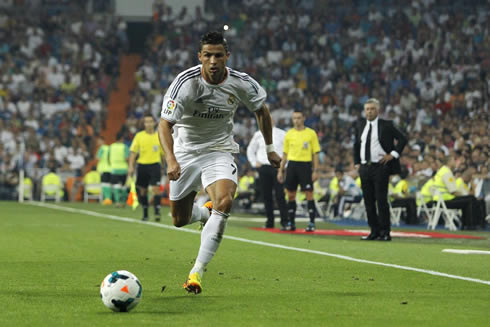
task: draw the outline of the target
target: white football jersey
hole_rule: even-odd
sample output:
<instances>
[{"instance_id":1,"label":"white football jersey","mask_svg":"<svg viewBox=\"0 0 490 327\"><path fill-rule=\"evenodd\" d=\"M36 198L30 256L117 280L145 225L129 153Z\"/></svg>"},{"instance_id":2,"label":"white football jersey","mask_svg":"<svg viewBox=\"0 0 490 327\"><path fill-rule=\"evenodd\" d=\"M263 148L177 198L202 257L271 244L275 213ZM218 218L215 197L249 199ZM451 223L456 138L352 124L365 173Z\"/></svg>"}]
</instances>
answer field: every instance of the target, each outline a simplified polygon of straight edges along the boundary
<instances>
[{"instance_id":1,"label":"white football jersey","mask_svg":"<svg viewBox=\"0 0 490 327\"><path fill-rule=\"evenodd\" d=\"M255 80L245 73L235 71L227 67L227 77L223 82L217 85L211 84L205 81L201 74L202 65L198 65L181 72L170 86L165 94L162 105L161 118L174 123L174 152L185 152L194 151L198 152L209 151L215 151L239 153L239 146L233 139L233 117L240 102L250 110L254 112L262 107L266 98L266 92Z\"/></svg>"}]
</instances>

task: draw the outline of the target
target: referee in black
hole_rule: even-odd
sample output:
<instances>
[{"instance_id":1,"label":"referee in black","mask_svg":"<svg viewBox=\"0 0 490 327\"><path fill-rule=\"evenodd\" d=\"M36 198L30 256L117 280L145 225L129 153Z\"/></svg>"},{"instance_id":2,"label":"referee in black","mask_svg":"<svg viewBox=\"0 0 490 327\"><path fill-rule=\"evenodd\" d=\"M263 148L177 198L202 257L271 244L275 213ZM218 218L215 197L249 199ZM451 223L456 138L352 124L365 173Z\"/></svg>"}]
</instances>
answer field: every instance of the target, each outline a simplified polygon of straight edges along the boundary
<instances>
[{"instance_id":1,"label":"referee in black","mask_svg":"<svg viewBox=\"0 0 490 327\"><path fill-rule=\"evenodd\" d=\"M370 240L391 241L390 230L390 214L388 200L388 184L390 175L400 173L400 165L399 158L407 142L407 137L395 127L392 121L380 119L378 115L380 104L378 100L374 98L369 98L364 105L364 111L366 119L362 119L356 122L355 127L354 158L354 162L359 171L364 200L369 224L371 231L369 235L361 238L363 240Z\"/></svg>"},{"instance_id":2,"label":"referee in black","mask_svg":"<svg viewBox=\"0 0 490 327\"><path fill-rule=\"evenodd\" d=\"M315 220L316 210L313 195L313 184L317 177L317 172L319 164L318 154L321 150L316 132L312 129L304 126L305 117L302 111L296 110L292 114L293 127L286 134L284 141L283 156L277 177L279 182L282 182L284 178L284 172L287 166L285 185L288 197L288 217L289 221L287 230L292 231L296 230L295 222L296 206L296 194L298 185L300 185L301 189L306 195L308 211L310 222L304 231L309 232L315 232Z\"/></svg>"}]
</instances>

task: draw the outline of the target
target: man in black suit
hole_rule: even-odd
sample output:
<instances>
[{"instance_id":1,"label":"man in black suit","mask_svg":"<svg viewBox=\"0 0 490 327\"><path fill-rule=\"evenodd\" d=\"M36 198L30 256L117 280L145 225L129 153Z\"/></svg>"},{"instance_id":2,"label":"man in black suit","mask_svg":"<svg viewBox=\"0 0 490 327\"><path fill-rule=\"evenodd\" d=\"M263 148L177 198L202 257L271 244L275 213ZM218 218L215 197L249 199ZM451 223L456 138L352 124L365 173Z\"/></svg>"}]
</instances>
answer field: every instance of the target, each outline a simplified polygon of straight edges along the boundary
<instances>
[{"instance_id":1,"label":"man in black suit","mask_svg":"<svg viewBox=\"0 0 490 327\"><path fill-rule=\"evenodd\" d=\"M378 99L372 98L367 100L364 106L364 111L366 118L358 121L355 126L354 163L359 170L365 206L371 231L369 235L361 238L363 240L371 240L390 241L390 214L388 202L388 184L390 175L400 173L400 165L399 158L407 142L406 136L395 127L392 121L380 119L378 115L380 105Z\"/></svg>"}]
</instances>

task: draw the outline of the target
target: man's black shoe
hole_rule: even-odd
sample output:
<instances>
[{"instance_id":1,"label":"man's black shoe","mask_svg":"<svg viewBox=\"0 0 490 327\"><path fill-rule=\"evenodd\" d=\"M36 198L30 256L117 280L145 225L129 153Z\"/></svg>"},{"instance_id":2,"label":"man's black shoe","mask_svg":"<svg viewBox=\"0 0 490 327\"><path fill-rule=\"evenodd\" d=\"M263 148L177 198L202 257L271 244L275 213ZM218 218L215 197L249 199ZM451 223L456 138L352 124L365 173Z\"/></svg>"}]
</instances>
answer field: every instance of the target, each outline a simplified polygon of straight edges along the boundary
<instances>
[{"instance_id":1,"label":"man's black shoe","mask_svg":"<svg viewBox=\"0 0 490 327\"><path fill-rule=\"evenodd\" d=\"M381 241L390 241L392 240L390 234L388 233L389 234L384 234L377 237L376 240Z\"/></svg>"},{"instance_id":2,"label":"man's black shoe","mask_svg":"<svg viewBox=\"0 0 490 327\"><path fill-rule=\"evenodd\" d=\"M362 240L366 240L370 241L375 240L378 238L378 234L374 233L371 232L370 234L366 236L362 236L361 239Z\"/></svg>"}]
</instances>

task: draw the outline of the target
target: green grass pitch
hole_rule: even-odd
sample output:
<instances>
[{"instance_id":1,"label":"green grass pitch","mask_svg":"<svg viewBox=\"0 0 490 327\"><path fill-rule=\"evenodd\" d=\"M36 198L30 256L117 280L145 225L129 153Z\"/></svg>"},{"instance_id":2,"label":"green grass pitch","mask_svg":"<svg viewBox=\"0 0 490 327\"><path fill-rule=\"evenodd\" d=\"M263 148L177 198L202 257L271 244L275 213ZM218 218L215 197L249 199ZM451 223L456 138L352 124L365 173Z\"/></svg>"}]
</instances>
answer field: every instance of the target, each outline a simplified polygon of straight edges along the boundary
<instances>
[{"instance_id":1,"label":"green grass pitch","mask_svg":"<svg viewBox=\"0 0 490 327\"><path fill-rule=\"evenodd\" d=\"M0 326L344 326L488 326L490 319L490 285L340 259L317 254L253 244L233 239L225 239L203 278L203 293L199 295L186 294L182 287L199 247L200 235L152 225L113 220L86 214L11 202L0 202L0 292L2 299L0 310ZM473 235L485 236L485 240L439 239L395 239L391 242L361 242L358 237L274 234L251 230L247 227L261 227L264 223L230 219L225 235L303 249L327 252L356 258L429 270L486 281L490 281L490 255L462 255L440 252L445 248L490 250L489 232L472 232ZM99 296L99 284L108 273L122 268L137 275L143 284L142 302L130 313L113 313L104 307ZM94 211L104 214L139 219L141 212L92 204L70 203L59 206ZM316 228L340 228L321 221ZM172 225L164 210L162 225ZM197 230L196 224L188 229Z\"/></svg>"}]
</instances>

